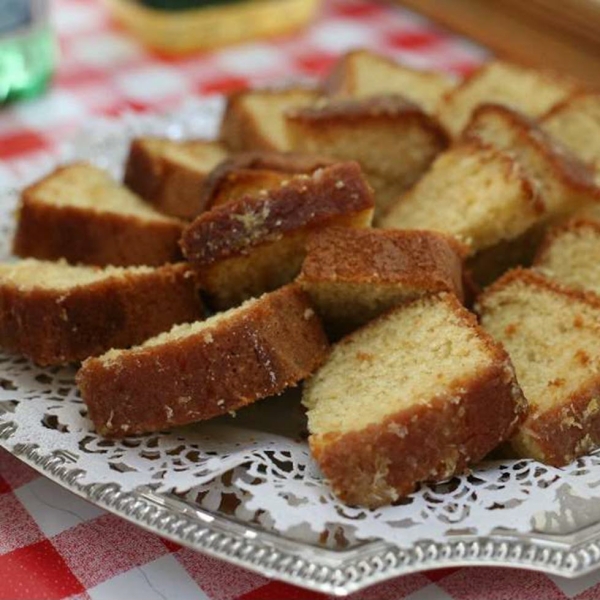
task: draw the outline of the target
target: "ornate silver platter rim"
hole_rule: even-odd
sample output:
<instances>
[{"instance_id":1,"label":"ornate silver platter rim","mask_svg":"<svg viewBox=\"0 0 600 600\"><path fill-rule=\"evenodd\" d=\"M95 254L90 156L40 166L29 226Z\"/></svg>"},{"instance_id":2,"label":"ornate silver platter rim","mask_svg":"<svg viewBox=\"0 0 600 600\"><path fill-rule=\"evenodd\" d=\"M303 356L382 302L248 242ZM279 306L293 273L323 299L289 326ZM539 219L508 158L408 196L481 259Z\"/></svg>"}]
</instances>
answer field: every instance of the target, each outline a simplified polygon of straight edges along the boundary
<instances>
[{"instance_id":1,"label":"ornate silver platter rim","mask_svg":"<svg viewBox=\"0 0 600 600\"><path fill-rule=\"evenodd\" d=\"M267 576L323 593L343 596L394 577L432 569L465 566L489 566L518 567L553 575L572 578L587 574L600 566L600 523L595 526L587 539L570 548L556 536L494 533L490 536L457 535L456 539L444 543L420 542L408 550L372 541L356 549L343 552L320 549L254 530L190 507L151 491L122 492L118 484L79 484L82 470L69 467L69 457L63 454L41 455L34 444L9 449L7 443L17 424L5 421L0 427L0 446L51 480L88 501L145 529L182 545Z\"/></svg>"},{"instance_id":2,"label":"ornate silver platter rim","mask_svg":"<svg viewBox=\"0 0 600 600\"><path fill-rule=\"evenodd\" d=\"M56 452L58 446L41 442L35 431L17 414L11 413L10 402L18 396L26 403L42 399L59 412L46 412L60 424L65 415L56 406L70 401L74 416L61 424L77 428L81 426L75 397L56 398L53 391L44 392L32 379L33 386L24 390L14 387L0 388L0 446L63 487L99 506L149 531L191 548L268 576L321 592L342 596L393 577L431 569L474 565L520 567L566 577L577 577L600 567L600 510L594 509L583 524L577 517L582 512L576 498L596 506L600 482L600 454L573 465L564 472L534 464L522 471L474 472L475 478L484 477L483 484L458 489L479 495L478 509L484 512L485 521L496 515L482 530L460 528L460 521L445 521L443 542L433 537L424 520L410 530L399 524L399 537L392 539L370 531L376 520L368 521L369 527L362 530L362 541L348 549L332 550L290 535L275 522L268 532L248 519L230 517L180 499L172 494L156 492L145 486L123 486L124 473L109 472L99 473L89 461L85 469L81 468L81 457L102 454L97 448L76 453L77 445ZM214 97L190 103L178 110L175 116L126 115L118 119L99 120L63 150L61 160L88 159L109 170L117 177L124 157L124 138L144 134L167 135L174 137L210 136L222 108L221 98ZM576 529L571 524L560 534L528 532L537 528L531 508L533 499L542 512L558 508L558 495L563 482L580 482L562 505L561 510L575 515ZM15 165L18 180L24 183L56 165L57 156L40 157L38 164ZM501 475L510 478L510 485L503 491L504 503L516 502L517 509L499 519L500 511L491 512L482 499L496 501L495 491L502 482ZM293 440L283 437L278 445L260 447L250 444L235 464L240 464L248 456L275 451L302 453ZM526 497L510 495L518 486L527 492L530 504L523 504L527 510L518 513L518 502L526 502ZM433 505L415 504L416 509L436 510L442 495L433 490ZM474 506L471 496L449 495L449 501ZM0 240L0 251L6 255L9 235ZM304 461L302 474L311 482L310 465ZM6 226L5 207L0 207L0 226ZM499 529L506 521L521 532ZM14 197L14 191L0 191L0 197ZM517 525L514 517L517 513L528 518ZM62 384L57 374L57 384L50 387L56 392ZM541 531L557 531L551 527L541 525ZM548 491L545 505L542 500L544 490ZM36 412L36 428L41 423ZM196 449L200 438L193 438ZM521 485L522 477L529 486Z\"/></svg>"}]
</instances>

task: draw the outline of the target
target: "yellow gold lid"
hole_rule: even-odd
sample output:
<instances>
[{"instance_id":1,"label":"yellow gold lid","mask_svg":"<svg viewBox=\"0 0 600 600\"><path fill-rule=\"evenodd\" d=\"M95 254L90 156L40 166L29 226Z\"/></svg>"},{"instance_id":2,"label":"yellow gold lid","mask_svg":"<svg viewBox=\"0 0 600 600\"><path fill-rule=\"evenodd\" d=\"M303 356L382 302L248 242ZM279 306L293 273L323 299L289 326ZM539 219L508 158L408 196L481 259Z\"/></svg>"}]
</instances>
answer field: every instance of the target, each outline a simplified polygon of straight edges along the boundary
<instances>
[{"instance_id":1,"label":"yellow gold lid","mask_svg":"<svg viewBox=\"0 0 600 600\"><path fill-rule=\"evenodd\" d=\"M223 6L214 6L176 11L165 11L149 8L131 0L105 0L116 19L129 29L148 46L161 51L176 54L184 53L216 47L262 37L266 37L291 32L307 24L315 16L321 0L249 0Z\"/></svg>"}]
</instances>

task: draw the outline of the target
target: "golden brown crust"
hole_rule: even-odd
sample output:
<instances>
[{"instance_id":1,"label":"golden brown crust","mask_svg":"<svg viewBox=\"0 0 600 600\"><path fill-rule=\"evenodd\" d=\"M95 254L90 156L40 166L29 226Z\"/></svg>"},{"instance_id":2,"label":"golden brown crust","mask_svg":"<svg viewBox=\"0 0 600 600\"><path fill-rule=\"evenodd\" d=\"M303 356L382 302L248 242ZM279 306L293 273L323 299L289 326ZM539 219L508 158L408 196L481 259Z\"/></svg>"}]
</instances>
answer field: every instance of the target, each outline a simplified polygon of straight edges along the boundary
<instances>
[{"instance_id":1,"label":"golden brown crust","mask_svg":"<svg viewBox=\"0 0 600 600\"><path fill-rule=\"evenodd\" d=\"M313 435L309 439L311 451L337 496L348 504L375 507L385 505L411 493L420 482L440 481L465 471L469 465L479 461L501 442L508 438L524 417L526 404L521 391L516 382L513 369L507 354L492 338L479 328L473 315L469 313L450 295L446 295L465 326L476 328L490 352L491 359L490 366L475 379L459 382L451 389L433 399L430 405L414 405L378 423L357 431L340 434Z\"/></svg>"},{"instance_id":2,"label":"golden brown crust","mask_svg":"<svg viewBox=\"0 0 600 600\"><path fill-rule=\"evenodd\" d=\"M400 95L390 94L318 102L312 106L293 109L286 112L286 120L290 144L298 150L313 152L317 151L329 154L343 160L358 160L375 192L376 204L375 219L377 223L390 204L395 202L404 192L412 186L429 167L437 155L448 146L448 137L444 130L432 117Z\"/></svg>"},{"instance_id":3,"label":"golden brown crust","mask_svg":"<svg viewBox=\"0 0 600 600\"><path fill-rule=\"evenodd\" d=\"M532 457L547 464L557 467L567 465L576 458L590 452L600 446L600 377L585 389L571 395L563 404L541 414L534 420L528 421L525 425L527 432L525 441L519 434L509 442L520 455Z\"/></svg>"},{"instance_id":4,"label":"golden brown crust","mask_svg":"<svg viewBox=\"0 0 600 600\"><path fill-rule=\"evenodd\" d=\"M259 399L281 393L286 388L295 385L314 371L326 357L328 344L320 324L303 292L293 285L264 296L249 307L242 307L236 314L212 327L178 340L125 353L107 364L100 359L88 359L77 374L77 381L97 430L103 435L115 437L158 430L211 418L237 410Z\"/></svg>"},{"instance_id":5,"label":"golden brown crust","mask_svg":"<svg viewBox=\"0 0 600 600\"><path fill-rule=\"evenodd\" d=\"M306 94L307 99L314 95L315 101L320 94L314 89L297 87L284 89L241 90L228 95L227 103L220 130L220 138L229 149L234 152L240 152L253 150L280 151L285 149L279 147L275 141L264 134L264 130L257 121L254 114L250 112L244 104L247 96L256 93L264 96L281 97L297 94Z\"/></svg>"},{"instance_id":6,"label":"golden brown crust","mask_svg":"<svg viewBox=\"0 0 600 600\"><path fill-rule=\"evenodd\" d=\"M454 87L445 93L441 100L439 108L443 110L445 103L452 102L456 96L461 96L465 88L468 88L488 70L494 67L496 61L490 61L483 64L465 77ZM574 79L564 75L559 75L555 72L547 69L535 69L536 74L549 82L555 83L559 80L563 85L571 87L574 93L581 88L580 82ZM505 63L521 69L526 68L512 63Z\"/></svg>"},{"instance_id":7,"label":"golden brown crust","mask_svg":"<svg viewBox=\"0 0 600 600\"><path fill-rule=\"evenodd\" d=\"M292 120L324 123L347 122L364 122L364 120L387 118L410 114L423 115L427 121L433 121L418 105L398 93L380 94L362 98L349 98L321 99L312 105L294 108L286 111L286 118Z\"/></svg>"},{"instance_id":8,"label":"golden brown crust","mask_svg":"<svg viewBox=\"0 0 600 600\"><path fill-rule=\"evenodd\" d=\"M333 223L337 218L372 210L374 202L372 193L356 162L343 162L315 171L312 176L302 175L292 177L288 184L254 197L249 196L216 208L200 216L185 229L181 241L181 246L185 256L198 270L225 259L246 254L253 248L277 240L298 230L317 229Z\"/></svg>"},{"instance_id":9,"label":"golden brown crust","mask_svg":"<svg viewBox=\"0 0 600 600\"><path fill-rule=\"evenodd\" d=\"M253 196L270 189L277 188L289 179L290 175L280 172L267 170L253 169L240 169L227 173L219 183L218 189L211 199L211 208L217 207L232 201L236 201L248 196Z\"/></svg>"},{"instance_id":10,"label":"golden brown crust","mask_svg":"<svg viewBox=\"0 0 600 600\"><path fill-rule=\"evenodd\" d=\"M568 464L575 458L588 452L600 445L600 377L596 377L592 383L572 394L558 405L544 411L525 421L521 429L509 442L521 456L533 457L545 463L557 466ZM515 281L520 281L527 285L547 290L563 296L579 304L584 303L600 311L600 298L593 294L564 286L532 270L519 268L510 271L486 289L478 299L475 308L478 315L484 315L486 303L498 292L508 287ZM560 385L560 381L556 380L556 385Z\"/></svg>"},{"instance_id":11,"label":"golden brown crust","mask_svg":"<svg viewBox=\"0 0 600 600\"><path fill-rule=\"evenodd\" d=\"M185 219L191 219L205 210L207 206L203 201L203 197L201 192L207 173L198 168L191 168L185 164L171 160L169 157L152 151L147 144L145 138L139 138L132 141L126 164L124 183L133 191L153 205L160 211L168 215ZM225 155L225 148L217 142L205 142L216 147L220 147Z\"/></svg>"},{"instance_id":12,"label":"golden brown crust","mask_svg":"<svg viewBox=\"0 0 600 600\"><path fill-rule=\"evenodd\" d=\"M457 233L468 247L471 256L482 251L491 250L496 246L502 246L505 241L509 243L514 239L507 236L520 236L542 219L547 212L545 201L538 188L510 152L501 150L478 138L473 138L456 142L450 149L438 156L430 171L391 206L385 212L379 220L379 226L387 228L402 229L406 227L406 221L402 213L402 208L414 201L419 202L422 186L428 183L428 177L436 178L436 168L441 161L445 162L444 168L437 171L438 176L445 177L453 172L447 158L459 156L462 162L465 156L484 168L489 163L501 165L504 181L511 182L518 178L518 185L520 189L519 200L523 207L519 212L519 217L513 216L511 221L503 224L504 231L498 231L497 222L488 219L488 223L478 222L478 231L472 229L469 235ZM481 226L493 224L495 231L486 233L485 237L481 236ZM458 187L461 183L455 176L450 185ZM445 224L441 223L437 226L444 230ZM441 206L444 200L440 196L439 201ZM506 213L514 215L515 207L512 213ZM516 230L517 225L521 230Z\"/></svg>"},{"instance_id":13,"label":"golden brown crust","mask_svg":"<svg viewBox=\"0 0 600 600\"><path fill-rule=\"evenodd\" d=\"M479 139L477 128L479 119L485 119L486 115L494 114L508 122L514 129L518 130L520 142L526 145L530 145L543 155L551 166L555 175L565 185L581 193L588 194L600 202L600 188L595 184L593 171L586 165L549 135L532 119L504 105L489 103L479 105L472 113L471 119L462 134L462 139Z\"/></svg>"},{"instance_id":14,"label":"golden brown crust","mask_svg":"<svg viewBox=\"0 0 600 600\"><path fill-rule=\"evenodd\" d=\"M230 195L234 194L238 197L248 188L253 190L258 189L259 182L265 182L263 189L268 187L269 175L272 181L279 180L278 174L309 174L320 168L333 164L335 161L327 157L290 152L246 152L237 154L219 164L207 177L201 191L201 204L206 207L211 207L225 203Z\"/></svg>"},{"instance_id":15,"label":"golden brown crust","mask_svg":"<svg viewBox=\"0 0 600 600\"><path fill-rule=\"evenodd\" d=\"M466 249L453 238L437 232L414 230L378 230L334 227L311 236L307 245L307 253L298 282L318 282L325 281L373 284L382 283L392 283L405 285L411 288L434 292L447 291L454 293L462 300L463 296L462 281L462 258Z\"/></svg>"},{"instance_id":16,"label":"golden brown crust","mask_svg":"<svg viewBox=\"0 0 600 600\"><path fill-rule=\"evenodd\" d=\"M385 63L394 68L403 67L398 62L391 58L380 54L376 54L364 49L358 48L347 52L340 58L324 81L323 86L324 92L329 96L351 94L355 87L354 71L350 68L350 64L354 56L367 53L372 55L378 62ZM436 79L440 78L440 71L424 70L419 69L418 73L425 76L429 76Z\"/></svg>"},{"instance_id":17,"label":"golden brown crust","mask_svg":"<svg viewBox=\"0 0 600 600\"><path fill-rule=\"evenodd\" d=\"M599 309L600 309L600 298L593 294L588 293L582 290L577 290L563 285L555 281L550 279L539 273L530 269L518 267L509 271L484 290L477 300L475 310L479 313L479 305L485 304L488 297L510 285L514 281L521 281L527 284L543 288L568 297L576 301L583 301Z\"/></svg>"},{"instance_id":18,"label":"golden brown crust","mask_svg":"<svg viewBox=\"0 0 600 600\"><path fill-rule=\"evenodd\" d=\"M384 123L395 124L401 119L408 121L416 121L422 129L428 131L440 151L448 147L449 137L443 127L432 117L416 104L397 94L383 94L355 99L337 99L328 101L322 100L311 106L295 108L286 111L286 119L289 123L314 127L321 131L341 125L347 126L351 124L359 126L370 123Z\"/></svg>"},{"instance_id":19,"label":"golden brown crust","mask_svg":"<svg viewBox=\"0 0 600 600\"><path fill-rule=\"evenodd\" d=\"M181 255L177 244L184 224L173 220L157 221L146 221L132 215L96 212L73 206L58 206L36 201L33 187L24 191L19 213L18 225L13 244L13 251L17 256L51 260L64 258L69 262L104 266L109 265L122 266L141 265L156 266L180 260Z\"/></svg>"},{"instance_id":20,"label":"golden brown crust","mask_svg":"<svg viewBox=\"0 0 600 600\"><path fill-rule=\"evenodd\" d=\"M121 348L136 344L169 328L174 324L201 319L204 313L193 274L187 266L180 264L164 266L150 273L119 276L66 290L36 289L25 291L10 283L0 283L0 344L3 348L23 354L40 365L55 365L78 361L94 355L98 355L112 348Z\"/></svg>"},{"instance_id":21,"label":"golden brown crust","mask_svg":"<svg viewBox=\"0 0 600 600\"><path fill-rule=\"evenodd\" d=\"M560 102L551 107L539 120L542 124L546 121L551 119L565 110L570 108L572 102L582 98L590 97L600 101L600 93L587 90L578 90Z\"/></svg>"},{"instance_id":22,"label":"golden brown crust","mask_svg":"<svg viewBox=\"0 0 600 600\"><path fill-rule=\"evenodd\" d=\"M462 260L467 249L453 238L437 232L414 230L387 230L332 227L311 236L307 245L307 254L297 281L308 293L324 323L330 339L338 339L371 320L396 305L405 304L418 297L444 291L454 293L462 302L464 298L462 271Z\"/></svg>"}]
</instances>

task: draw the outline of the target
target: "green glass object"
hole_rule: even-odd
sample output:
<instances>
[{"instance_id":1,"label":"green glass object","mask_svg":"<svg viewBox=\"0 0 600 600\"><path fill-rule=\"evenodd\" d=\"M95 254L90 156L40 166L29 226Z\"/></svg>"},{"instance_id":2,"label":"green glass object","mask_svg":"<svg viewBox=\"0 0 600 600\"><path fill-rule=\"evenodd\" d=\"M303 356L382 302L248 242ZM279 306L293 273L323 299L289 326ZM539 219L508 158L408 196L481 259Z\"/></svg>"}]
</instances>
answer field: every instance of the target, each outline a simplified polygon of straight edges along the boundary
<instances>
[{"instance_id":1,"label":"green glass object","mask_svg":"<svg viewBox=\"0 0 600 600\"><path fill-rule=\"evenodd\" d=\"M40 0L0 0L0 104L35 96L44 91L51 79L55 68L57 51L55 39L48 20L48 2Z\"/></svg>"}]
</instances>

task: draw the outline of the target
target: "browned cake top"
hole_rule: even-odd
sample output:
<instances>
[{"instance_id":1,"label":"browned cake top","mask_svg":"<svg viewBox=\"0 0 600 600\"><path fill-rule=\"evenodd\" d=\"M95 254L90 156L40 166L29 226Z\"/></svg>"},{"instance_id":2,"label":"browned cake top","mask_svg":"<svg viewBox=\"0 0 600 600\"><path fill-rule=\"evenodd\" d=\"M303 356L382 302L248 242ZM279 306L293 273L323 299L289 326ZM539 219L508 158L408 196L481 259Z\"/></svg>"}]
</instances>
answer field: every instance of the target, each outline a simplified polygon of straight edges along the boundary
<instances>
[{"instance_id":1,"label":"browned cake top","mask_svg":"<svg viewBox=\"0 0 600 600\"><path fill-rule=\"evenodd\" d=\"M328 125L338 123L374 121L388 121L392 119L416 119L429 128L447 143L447 135L437 121L423 111L420 107L399 94L385 94L362 98L340 99L321 99L312 105L289 109L286 113L286 118L299 122Z\"/></svg>"},{"instance_id":2,"label":"browned cake top","mask_svg":"<svg viewBox=\"0 0 600 600\"><path fill-rule=\"evenodd\" d=\"M517 142L533 146L546 158L552 167L556 176L563 180L566 184L585 191L590 191L600 196L600 190L595 185L593 172L579 159L539 127L536 121L515 110L503 105L490 103L480 105L473 113L470 121L463 133L463 139L480 139L479 128L492 119L498 119L502 121L513 131L518 131L518 137ZM495 145L499 140L483 139Z\"/></svg>"},{"instance_id":3,"label":"browned cake top","mask_svg":"<svg viewBox=\"0 0 600 600\"><path fill-rule=\"evenodd\" d=\"M381 94L364 98L320 99L312 105L289 109L286 114L294 117L312 119L327 119L340 116L348 118L370 116L396 115L407 112L422 112L421 108L416 104L400 94Z\"/></svg>"},{"instance_id":4,"label":"browned cake top","mask_svg":"<svg viewBox=\"0 0 600 600\"><path fill-rule=\"evenodd\" d=\"M99 433L112 437L148 431L158 431L174 426L211 418L239 409L261 398L277 394L310 375L325 360L328 350L327 339L305 293L296 286L290 285L258 298L249 300L237 308L216 314L205 321L182 324L129 350L111 350L100 357L86 360L77 375L77 382Z\"/></svg>"},{"instance_id":5,"label":"browned cake top","mask_svg":"<svg viewBox=\"0 0 600 600\"><path fill-rule=\"evenodd\" d=\"M466 254L467 248L451 237L434 231L404 230L360 229L336 227L312 235L307 247L308 253L303 265L302 276L308 279L321 279L341 281L395 281L425 276L433 277L441 271L456 275L456 279L460 283L461 267L461 257Z\"/></svg>"},{"instance_id":6,"label":"browned cake top","mask_svg":"<svg viewBox=\"0 0 600 600\"><path fill-rule=\"evenodd\" d=\"M518 267L509 271L485 289L483 293L477 298L477 305L482 305L497 292L509 288L515 282L528 286L535 287L553 292L569 298L574 302L582 302L600 310L600 299L593 296L582 291L566 287L556 282L533 270L525 268Z\"/></svg>"},{"instance_id":7,"label":"browned cake top","mask_svg":"<svg viewBox=\"0 0 600 600\"><path fill-rule=\"evenodd\" d=\"M249 248L279 239L285 233L305 228L322 226L335 217L371 210L374 204L373 193L361 172L359 165L354 162L343 162L316 171L311 175L292 176L288 182L282 183L280 187L226 204L201 215L185 230L180 243L185 256L198 266L209 265L217 261L244 253Z\"/></svg>"},{"instance_id":8,"label":"browned cake top","mask_svg":"<svg viewBox=\"0 0 600 600\"><path fill-rule=\"evenodd\" d=\"M292 174L311 173L317 169L333 164L335 161L327 157L315 155L291 152L266 152L256 151L239 153L223 161L211 171L204 183L201 192L201 206L209 206L221 186L225 183L232 173L242 170L266 170Z\"/></svg>"}]
</instances>

